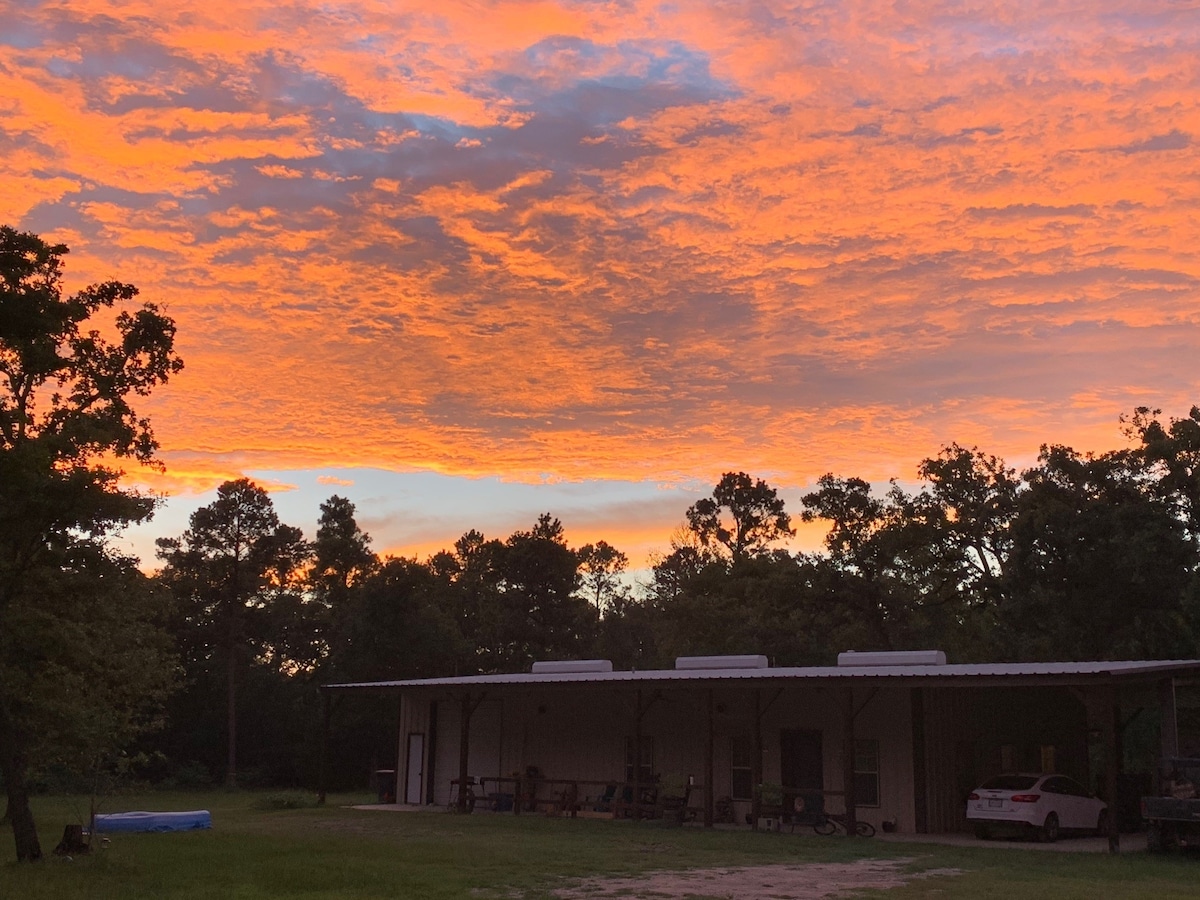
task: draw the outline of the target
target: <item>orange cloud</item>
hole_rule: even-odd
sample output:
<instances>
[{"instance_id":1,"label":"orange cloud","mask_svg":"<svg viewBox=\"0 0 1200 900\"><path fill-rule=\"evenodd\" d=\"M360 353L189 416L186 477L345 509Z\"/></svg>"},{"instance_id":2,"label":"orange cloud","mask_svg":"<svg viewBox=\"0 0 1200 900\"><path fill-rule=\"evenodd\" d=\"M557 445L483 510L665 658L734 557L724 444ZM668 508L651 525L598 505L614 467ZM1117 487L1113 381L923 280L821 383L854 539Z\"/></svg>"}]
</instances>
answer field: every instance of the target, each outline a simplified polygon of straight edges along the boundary
<instances>
[{"instance_id":1,"label":"orange cloud","mask_svg":"<svg viewBox=\"0 0 1200 900\"><path fill-rule=\"evenodd\" d=\"M1116 414L1143 403L1180 411L1199 399L1200 189L1194 161L1200 140L1200 22L1176 3L1098 4L1084 11L1022 6L987 11L929 1L885 9L860 2L827 6L540 2L466 4L322 3L120 3L86 0L63 7L22 6L0 37L0 218L71 244L70 281L130 280L177 318L186 372L144 404L163 443L167 474L135 477L164 491L200 491L245 471L367 466L513 478L711 480L728 468L753 470L797 487L830 470L874 478L911 477L917 461L954 439L1022 460L1048 439L1101 449L1117 442Z\"/></svg>"}]
</instances>

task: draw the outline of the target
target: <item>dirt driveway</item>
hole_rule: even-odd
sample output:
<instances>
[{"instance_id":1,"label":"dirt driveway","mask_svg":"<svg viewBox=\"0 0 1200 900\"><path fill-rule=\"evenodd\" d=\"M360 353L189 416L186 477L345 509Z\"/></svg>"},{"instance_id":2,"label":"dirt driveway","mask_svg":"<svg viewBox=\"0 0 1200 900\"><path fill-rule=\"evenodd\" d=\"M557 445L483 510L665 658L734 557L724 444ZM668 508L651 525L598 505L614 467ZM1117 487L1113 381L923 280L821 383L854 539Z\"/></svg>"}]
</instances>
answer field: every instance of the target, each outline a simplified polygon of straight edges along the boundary
<instances>
[{"instance_id":1,"label":"dirt driveway","mask_svg":"<svg viewBox=\"0 0 1200 900\"><path fill-rule=\"evenodd\" d=\"M953 869L932 870L916 874L903 871L909 859L862 860L851 863L791 864L652 872L634 877L591 879L573 887L556 890L555 895L563 900L600 900L604 898L623 898L627 900L777 900L816 900L849 896L853 892L868 889L885 889L900 886L916 878L959 873Z\"/></svg>"}]
</instances>

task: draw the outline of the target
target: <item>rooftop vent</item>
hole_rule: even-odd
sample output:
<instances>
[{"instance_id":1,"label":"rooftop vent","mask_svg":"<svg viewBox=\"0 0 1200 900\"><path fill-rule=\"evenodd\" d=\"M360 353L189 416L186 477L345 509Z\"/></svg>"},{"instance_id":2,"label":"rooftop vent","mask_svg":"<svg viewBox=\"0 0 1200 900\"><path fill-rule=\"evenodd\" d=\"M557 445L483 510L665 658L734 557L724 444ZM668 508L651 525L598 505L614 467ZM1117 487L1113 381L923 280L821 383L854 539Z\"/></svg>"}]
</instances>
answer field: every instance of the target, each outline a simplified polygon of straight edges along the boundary
<instances>
[{"instance_id":1,"label":"rooftop vent","mask_svg":"<svg viewBox=\"0 0 1200 900\"><path fill-rule=\"evenodd\" d=\"M537 661L535 661L531 670L533 674L561 674L584 673L605 673L614 671L612 661L605 659L596 659L592 660Z\"/></svg>"},{"instance_id":2,"label":"rooftop vent","mask_svg":"<svg viewBox=\"0 0 1200 900\"><path fill-rule=\"evenodd\" d=\"M679 670L750 669L760 669L769 667L767 657L763 655L724 655L716 656L676 657L675 668Z\"/></svg>"},{"instance_id":3,"label":"rooftop vent","mask_svg":"<svg viewBox=\"0 0 1200 900\"><path fill-rule=\"evenodd\" d=\"M919 650L917 651L880 651L868 652L846 651L838 655L837 666L842 667L865 666L904 666L927 665L946 665L946 654L939 650Z\"/></svg>"}]
</instances>

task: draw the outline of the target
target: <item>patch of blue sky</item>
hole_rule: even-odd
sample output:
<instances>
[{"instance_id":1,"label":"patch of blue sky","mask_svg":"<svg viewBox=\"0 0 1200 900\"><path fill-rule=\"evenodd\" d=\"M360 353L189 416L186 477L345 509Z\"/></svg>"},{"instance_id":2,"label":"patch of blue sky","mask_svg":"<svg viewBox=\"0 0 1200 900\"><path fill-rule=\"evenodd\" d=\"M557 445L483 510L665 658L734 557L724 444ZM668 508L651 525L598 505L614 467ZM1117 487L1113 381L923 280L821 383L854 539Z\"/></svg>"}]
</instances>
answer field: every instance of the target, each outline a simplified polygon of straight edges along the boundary
<instances>
[{"instance_id":1,"label":"patch of blue sky","mask_svg":"<svg viewBox=\"0 0 1200 900\"><path fill-rule=\"evenodd\" d=\"M515 531L530 529L541 514L548 513L562 522L568 544L573 547L603 539L630 554L635 577L645 578L643 554L649 551L669 552L671 533L684 523L686 508L711 492L712 484L694 477L669 485L651 481L603 480L519 482L495 477L472 478L426 471L400 472L370 468L329 468L297 470L255 470L246 473L252 480L273 488L271 498L282 523L301 528L308 539L315 538L322 503L337 494L355 503L357 519L377 552L424 558L439 549L452 549L454 542L470 529L478 530L488 538L505 539ZM157 568L155 538L181 536L192 513L216 500L216 490L195 494L183 494L167 498L151 522L128 529L114 541L118 548L139 558L145 570ZM795 524L799 524L801 497L812 485L778 489ZM807 531L791 543L792 551L814 551L820 539ZM642 534L640 546L630 546L626 534ZM873 485L877 495L887 491L887 483ZM919 489L919 484L903 483L907 490ZM644 542L648 533L654 535L648 547Z\"/></svg>"},{"instance_id":2,"label":"patch of blue sky","mask_svg":"<svg viewBox=\"0 0 1200 900\"><path fill-rule=\"evenodd\" d=\"M683 521L685 509L705 492L697 485L663 486L650 482L608 480L520 482L493 477L472 478L428 472L397 472L370 468L332 469L250 471L247 476L262 484L291 488L272 491L271 498L282 522L301 528L309 539L315 536L321 503L336 494L353 501L360 526L371 535L376 551L422 556L432 548L452 548L454 542L469 529L479 530L489 538L506 538L515 531L531 528L543 512L562 520L569 544L576 546L600 538L620 547L619 529L647 524L638 517L647 517L662 525L662 547L666 550L671 529ZM139 556L145 569L156 568L154 538L179 536L187 528L190 515L217 498L214 491L169 497L150 523L128 529L116 542L123 551ZM589 537L577 537L584 530Z\"/></svg>"},{"instance_id":3,"label":"patch of blue sky","mask_svg":"<svg viewBox=\"0 0 1200 900\"><path fill-rule=\"evenodd\" d=\"M711 93L728 93L731 88L712 76L709 55L678 41L624 40L613 45L601 44L579 37L552 36L529 46L523 55L534 70L552 70L559 75L564 55L590 64L591 70L579 82L623 87L668 84ZM513 81L536 91L538 81L513 73L506 73ZM501 75L500 82L508 80Z\"/></svg>"},{"instance_id":4,"label":"patch of blue sky","mask_svg":"<svg viewBox=\"0 0 1200 900\"><path fill-rule=\"evenodd\" d=\"M35 27L27 23L19 22L13 22L0 29L0 45L12 47L18 49L32 49L43 45L44 39Z\"/></svg>"},{"instance_id":5,"label":"patch of blue sky","mask_svg":"<svg viewBox=\"0 0 1200 900\"><path fill-rule=\"evenodd\" d=\"M76 74L77 64L69 60L58 57L53 57L45 63L46 71L51 75L57 78L68 78L72 77Z\"/></svg>"}]
</instances>

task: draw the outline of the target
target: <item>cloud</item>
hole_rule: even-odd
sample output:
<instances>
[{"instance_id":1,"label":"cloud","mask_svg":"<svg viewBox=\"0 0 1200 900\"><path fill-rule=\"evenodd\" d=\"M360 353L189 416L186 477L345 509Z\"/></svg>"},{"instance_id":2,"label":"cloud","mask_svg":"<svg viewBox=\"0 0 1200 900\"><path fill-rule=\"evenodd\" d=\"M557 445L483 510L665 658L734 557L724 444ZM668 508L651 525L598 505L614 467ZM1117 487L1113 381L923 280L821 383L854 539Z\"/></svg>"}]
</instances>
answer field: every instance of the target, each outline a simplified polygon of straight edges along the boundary
<instances>
[{"instance_id":1,"label":"cloud","mask_svg":"<svg viewBox=\"0 0 1200 900\"><path fill-rule=\"evenodd\" d=\"M1122 152L1127 154L1181 150L1186 149L1192 145L1191 136L1174 128L1169 133L1154 136L1142 141L1127 144L1118 148Z\"/></svg>"},{"instance_id":2,"label":"cloud","mask_svg":"<svg viewBox=\"0 0 1200 900\"><path fill-rule=\"evenodd\" d=\"M72 286L114 277L133 282L176 317L186 371L142 404L163 443L167 475L137 477L164 490L201 491L246 471L374 467L515 479L712 480L727 468L756 470L795 486L829 470L888 478L952 439L1019 456L1047 439L1109 447L1119 412L1140 403L1172 409L1196 401L1200 292L1194 249L1200 243L1193 147L1200 22L1178 4L1094 4L1085 12L1026 6L994 12L924 1L886 10L870 5L524 2L492 4L185 2L154 9L86 0L62 8L22 3L0 39L0 216L73 246L67 272Z\"/></svg>"}]
</instances>

